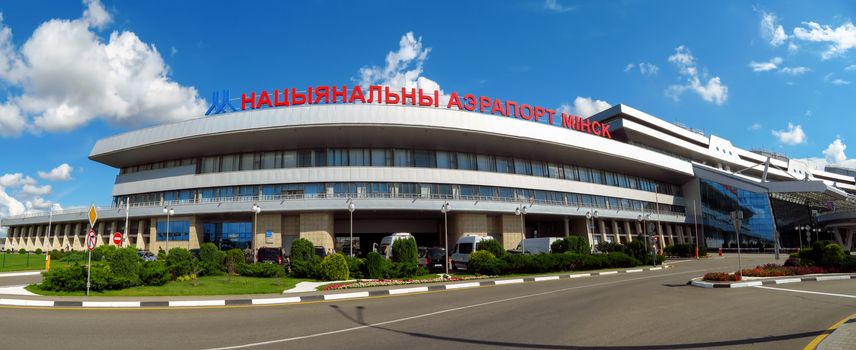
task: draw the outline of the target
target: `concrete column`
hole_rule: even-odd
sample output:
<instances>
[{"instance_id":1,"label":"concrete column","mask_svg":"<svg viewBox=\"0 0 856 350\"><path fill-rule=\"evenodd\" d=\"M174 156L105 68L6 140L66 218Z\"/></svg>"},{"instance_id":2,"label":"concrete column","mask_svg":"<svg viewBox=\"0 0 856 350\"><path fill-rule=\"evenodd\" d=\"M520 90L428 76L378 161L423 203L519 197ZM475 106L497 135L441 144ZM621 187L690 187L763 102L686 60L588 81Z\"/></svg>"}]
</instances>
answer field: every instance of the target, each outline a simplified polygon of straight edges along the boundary
<instances>
[{"instance_id":1,"label":"concrete column","mask_svg":"<svg viewBox=\"0 0 856 350\"><path fill-rule=\"evenodd\" d=\"M335 240L334 231L334 221L332 212L320 212L318 213L301 213L299 221L300 225L300 237L308 240L312 242L314 246L323 246L328 251L333 249Z\"/></svg>"},{"instance_id":2,"label":"concrete column","mask_svg":"<svg viewBox=\"0 0 856 350\"><path fill-rule=\"evenodd\" d=\"M613 234L614 243L621 243L621 241L619 235L619 229L618 231L619 224L617 221L613 220L610 221L611 225L611 229Z\"/></svg>"},{"instance_id":3,"label":"concrete column","mask_svg":"<svg viewBox=\"0 0 856 350\"><path fill-rule=\"evenodd\" d=\"M606 235L605 233L606 229L606 225L603 219L598 219L597 218L596 223L598 229L597 234L599 234L601 241L602 242L606 242Z\"/></svg>"},{"instance_id":4,"label":"concrete column","mask_svg":"<svg viewBox=\"0 0 856 350\"><path fill-rule=\"evenodd\" d=\"M851 251L855 250L854 249L853 242L854 235L856 235L856 229L849 229L847 235L846 248Z\"/></svg>"},{"instance_id":5,"label":"concrete column","mask_svg":"<svg viewBox=\"0 0 856 350\"><path fill-rule=\"evenodd\" d=\"M664 228L662 223L656 223L656 234L658 237L659 245L659 249L664 249L666 245L665 240L665 235Z\"/></svg>"},{"instance_id":6,"label":"concrete column","mask_svg":"<svg viewBox=\"0 0 856 350\"><path fill-rule=\"evenodd\" d=\"M281 231L282 235L281 241L283 242L283 248L288 256L290 253L293 241L300 237L300 219L299 215L288 215L281 218L282 227ZM368 253L373 247L361 245L360 247L364 253Z\"/></svg>"},{"instance_id":7,"label":"concrete column","mask_svg":"<svg viewBox=\"0 0 856 350\"><path fill-rule=\"evenodd\" d=\"M145 240L144 231L143 233L145 226L145 219L142 219L138 221L137 226L137 232L135 245L137 249L144 250L148 250L148 247Z\"/></svg>"},{"instance_id":8,"label":"concrete column","mask_svg":"<svg viewBox=\"0 0 856 350\"><path fill-rule=\"evenodd\" d=\"M832 230L833 234L833 238L836 243L846 248L848 248L848 246L846 246L840 232L838 228Z\"/></svg>"},{"instance_id":9,"label":"concrete column","mask_svg":"<svg viewBox=\"0 0 856 350\"><path fill-rule=\"evenodd\" d=\"M104 238L105 234L105 229L106 223L102 222L98 222L100 223L96 223L96 247L105 244Z\"/></svg>"},{"instance_id":10,"label":"concrete column","mask_svg":"<svg viewBox=\"0 0 856 350\"><path fill-rule=\"evenodd\" d=\"M501 239L503 246L506 250L516 248L523 238L521 222L520 221L520 217L516 215L505 214L501 216L501 228L502 232ZM450 251L454 246L455 240L453 241L450 236ZM567 217L566 219L565 224L568 225Z\"/></svg>"},{"instance_id":11,"label":"concrete column","mask_svg":"<svg viewBox=\"0 0 856 350\"><path fill-rule=\"evenodd\" d=\"M564 236L566 236L566 237L570 235L570 228L569 221L569 217L565 216L564 219Z\"/></svg>"},{"instance_id":12,"label":"concrete column","mask_svg":"<svg viewBox=\"0 0 856 350\"><path fill-rule=\"evenodd\" d=\"M153 253L157 254L161 248L165 248L165 242L164 242L164 247L162 247L157 239L157 226L158 218L150 218L149 235L149 251L153 252Z\"/></svg>"},{"instance_id":13,"label":"concrete column","mask_svg":"<svg viewBox=\"0 0 856 350\"><path fill-rule=\"evenodd\" d=\"M259 227L254 228L254 241L253 246L257 248L264 247L271 247L282 248L282 214L260 214L257 218L257 226ZM269 242L266 236L267 231L271 231L272 236Z\"/></svg>"},{"instance_id":14,"label":"concrete column","mask_svg":"<svg viewBox=\"0 0 856 350\"><path fill-rule=\"evenodd\" d=\"M626 240L628 243L633 241L633 235L631 229L631 223L628 221L624 221L623 223L626 236Z\"/></svg>"},{"instance_id":15,"label":"concrete column","mask_svg":"<svg viewBox=\"0 0 856 350\"><path fill-rule=\"evenodd\" d=\"M107 238L110 244L111 243L112 244L112 234L118 231L118 226L116 221L114 221L110 223L110 229L108 233L107 231Z\"/></svg>"}]
</instances>

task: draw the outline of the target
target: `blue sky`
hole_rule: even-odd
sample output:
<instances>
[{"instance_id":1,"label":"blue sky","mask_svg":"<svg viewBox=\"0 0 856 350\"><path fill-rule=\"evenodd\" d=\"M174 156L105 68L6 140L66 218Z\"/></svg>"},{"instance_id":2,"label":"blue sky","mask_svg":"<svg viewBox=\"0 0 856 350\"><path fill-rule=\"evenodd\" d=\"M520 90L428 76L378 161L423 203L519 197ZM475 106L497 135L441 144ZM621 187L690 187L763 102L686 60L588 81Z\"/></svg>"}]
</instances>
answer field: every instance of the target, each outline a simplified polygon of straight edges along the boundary
<instances>
[{"instance_id":1,"label":"blue sky","mask_svg":"<svg viewBox=\"0 0 856 350\"><path fill-rule=\"evenodd\" d=\"M664 119L679 122L731 140L737 147L770 149L793 157L854 166L844 151L856 128L852 115L856 102L856 27L852 25L855 3L843 1L709 2L663 1L458 1L417 2L385 1L357 3L347 1L241 2L199 1L33 1L0 3L3 19L0 35L0 175L0 216L48 208L108 203L117 170L86 159L97 139L143 126L198 117L215 90L229 88L233 94L277 88L370 83L396 84L420 76L420 86L439 86L443 91L484 95L587 114L609 104L624 103ZM400 64L386 68L388 54ZM362 78L361 70L375 73L369 81Z\"/></svg>"}]
</instances>

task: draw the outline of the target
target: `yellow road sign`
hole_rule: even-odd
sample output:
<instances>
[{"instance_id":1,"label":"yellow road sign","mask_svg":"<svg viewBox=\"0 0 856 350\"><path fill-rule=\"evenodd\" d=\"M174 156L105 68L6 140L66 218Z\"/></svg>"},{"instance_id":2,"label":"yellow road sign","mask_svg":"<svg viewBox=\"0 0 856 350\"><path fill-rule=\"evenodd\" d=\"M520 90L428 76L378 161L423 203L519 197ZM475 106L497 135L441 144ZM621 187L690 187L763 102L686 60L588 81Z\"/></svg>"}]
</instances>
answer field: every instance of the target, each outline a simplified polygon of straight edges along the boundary
<instances>
[{"instance_id":1,"label":"yellow road sign","mask_svg":"<svg viewBox=\"0 0 856 350\"><path fill-rule=\"evenodd\" d=\"M88 217L90 225L90 227L94 227L98 217L96 208L94 204L90 207L88 214Z\"/></svg>"}]
</instances>

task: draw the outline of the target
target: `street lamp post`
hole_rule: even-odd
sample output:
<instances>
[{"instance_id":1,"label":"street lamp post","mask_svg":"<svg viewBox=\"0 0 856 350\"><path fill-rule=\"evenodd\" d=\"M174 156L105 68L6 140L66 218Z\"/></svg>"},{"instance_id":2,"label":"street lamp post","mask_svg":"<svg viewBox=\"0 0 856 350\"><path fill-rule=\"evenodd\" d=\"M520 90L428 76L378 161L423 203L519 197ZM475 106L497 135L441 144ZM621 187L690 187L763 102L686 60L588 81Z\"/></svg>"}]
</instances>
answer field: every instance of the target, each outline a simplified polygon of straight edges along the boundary
<instances>
[{"instance_id":1,"label":"street lamp post","mask_svg":"<svg viewBox=\"0 0 856 350\"><path fill-rule=\"evenodd\" d=\"M648 231L646 225L646 220L650 220L650 214L639 214L637 219L641 224L642 231L645 238L645 241L646 255L650 246L652 246L650 242L649 237ZM656 256L652 247L652 265L656 265Z\"/></svg>"},{"instance_id":2,"label":"street lamp post","mask_svg":"<svg viewBox=\"0 0 856 350\"><path fill-rule=\"evenodd\" d=\"M172 207L166 206L163 209L163 213L167 216L166 233L166 251L168 252L169 251L168 244L169 246L170 225L170 217L175 214L174 213L174 209Z\"/></svg>"},{"instance_id":3,"label":"street lamp post","mask_svg":"<svg viewBox=\"0 0 856 350\"><path fill-rule=\"evenodd\" d=\"M800 226L795 226L794 228L797 232L798 239L800 248L801 251L803 248L803 244L801 236L802 232L801 233L802 227Z\"/></svg>"},{"instance_id":4,"label":"street lamp post","mask_svg":"<svg viewBox=\"0 0 856 350\"><path fill-rule=\"evenodd\" d=\"M449 263L450 259L448 241L448 221L447 217L450 210L450 204L446 201L441 207L441 211L444 216L444 231L445 253L444 251L445 259L445 276L448 276L449 272Z\"/></svg>"},{"instance_id":5,"label":"street lamp post","mask_svg":"<svg viewBox=\"0 0 856 350\"><path fill-rule=\"evenodd\" d=\"M255 234L258 230L257 221L257 217L260 212L261 212L261 208L258 204L254 203L251 208L252 213L253 211L254 217L254 221L253 228L254 234L252 235L253 237L251 241L251 248L255 250Z\"/></svg>"},{"instance_id":6,"label":"street lamp post","mask_svg":"<svg viewBox=\"0 0 856 350\"><path fill-rule=\"evenodd\" d=\"M526 205L520 204L515 210L515 215L520 217L522 235L521 248L521 254L525 254L525 241L526 237L524 217L527 213L528 208Z\"/></svg>"},{"instance_id":7,"label":"street lamp post","mask_svg":"<svg viewBox=\"0 0 856 350\"><path fill-rule=\"evenodd\" d=\"M596 210L592 210L586 213L586 217L591 223L589 234L590 244L592 245L591 249L594 249L593 239L594 235L594 221L598 216L598 211Z\"/></svg>"},{"instance_id":8,"label":"street lamp post","mask_svg":"<svg viewBox=\"0 0 856 350\"><path fill-rule=\"evenodd\" d=\"M731 218L732 218L736 233L738 254L738 275L742 277L742 265L741 254L740 233L740 229L742 221L744 217L742 210L736 210L731 212Z\"/></svg>"},{"instance_id":9,"label":"street lamp post","mask_svg":"<svg viewBox=\"0 0 856 350\"><path fill-rule=\"evenodd\" d=\"M350 257L354 258L354 254L353 231L353 214L355 210L355 205L353 201L349 198L348 210L350 214L350 229L349 246L350 244L349 252Z\"/></svg>"}]
</instances>

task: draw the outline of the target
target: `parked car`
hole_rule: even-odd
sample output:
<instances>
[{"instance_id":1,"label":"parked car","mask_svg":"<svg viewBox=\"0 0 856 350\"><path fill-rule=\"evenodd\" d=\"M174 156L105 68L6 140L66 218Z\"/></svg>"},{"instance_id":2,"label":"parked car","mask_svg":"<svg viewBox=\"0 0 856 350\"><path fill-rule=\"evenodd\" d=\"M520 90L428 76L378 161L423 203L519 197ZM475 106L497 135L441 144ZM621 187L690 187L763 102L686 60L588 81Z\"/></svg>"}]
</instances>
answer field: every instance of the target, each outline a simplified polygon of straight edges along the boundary
<instances>
[{"instance_id":1,"label":"parked car","mask_svg":"<svg viewBox=\"0 0 856 350\"><path fill-rule=\"evenodd\" d=\"M393 253L392 251L392 247L395 241L403 239L407 239L414 238L410 233L400 232L382 238L379 250L380 255L388 259L392 257Z\"/></svg>"},{"instance_id":2,"label":"parked car","mask_svg":"<svg viewBox=\"0 0 856 350\"><path fill-rule=\"evenodd\" d=\"M144 261L156 261L158 257L154 254L150 252L141 250L138 250L137 253L140 258Z\"/></svg>"},{"instance_id":3,"label":"parked car","mask_svg":"<svg viewBox=\"0 0 856 350\"><path fill-rule=\"evenodd\" d=\"M543 237L541 238L528 238L521 241L513 252L517 253L534 254L532 255L543 253L552 253L551 246L552 244L562 238L556 237ZM525 252L523 251L525 246Z\"/></svg>"},{"instance_id":4,"label":"parked car","mask_svg":"<svg viewBox=\"0 0 856 350\"><path fill-rule=\"evenodd\" d=\"M322 246L314 246L314 254L322 258L326 257L328 255L326 249Z\"/></svg>"},{"instance_id":5,"label":"parked car","mask_svg":"<svg viewBox=\"0 0 856 350\"><path fill-rule=\"evenodd\" d=\"M451 259L451 266L453 270L466 270L470 255L477 250L479 242L494 239L490 236L483 236L468 234L458 239L452 252Z\"/></svg>"},{"instance_id":6,"label":"parked car","mask_svg":"<svg viewBox=\"0 0 856 350\"><path fill-rule=\"evenodd\" d=\"M350 256L352 247L350 246L343 246L342 249L341 253L346 256ZM361 256L361 252L359 248L355 248L353 252L353 255L356 257Z\"/></svg>"},{"instance_id":7,"label":"parked car","mask_svg":"<svg viewBox=\"0 0 856 350\"><path fill-rule=\"evenodd\" d=\"M261 263L272 263L282 265L283 263L283 259L282 248L263 247L259 248L256 254L256 262Z\"/></svg>"},{"instance_id":8,"label":"parked car","mask_svg":"<svg viewBox=\"0 0 856 350\"><path fill-rule=\"evenodd\" d=\"M419 265L429 272L438 271L445 271L446 256L445 248L441 247L429 247L431 248L421 247L420 253L419 258Z\"/></svg>"}]
</instances>

